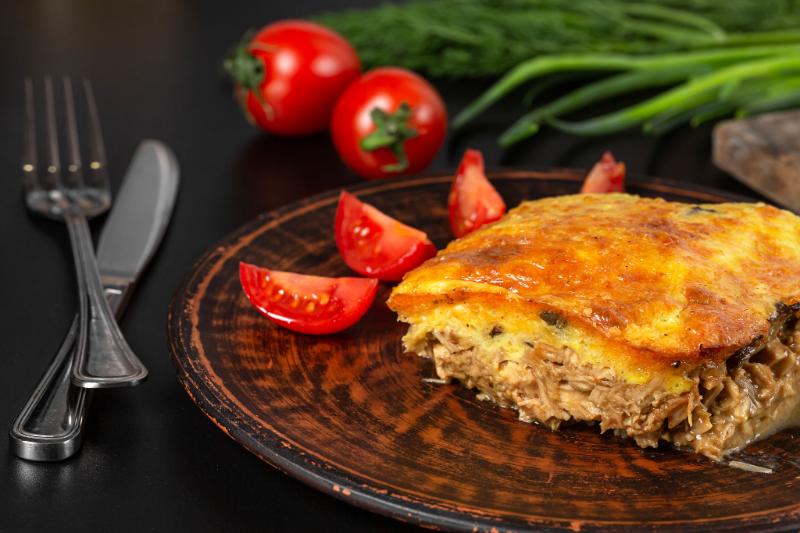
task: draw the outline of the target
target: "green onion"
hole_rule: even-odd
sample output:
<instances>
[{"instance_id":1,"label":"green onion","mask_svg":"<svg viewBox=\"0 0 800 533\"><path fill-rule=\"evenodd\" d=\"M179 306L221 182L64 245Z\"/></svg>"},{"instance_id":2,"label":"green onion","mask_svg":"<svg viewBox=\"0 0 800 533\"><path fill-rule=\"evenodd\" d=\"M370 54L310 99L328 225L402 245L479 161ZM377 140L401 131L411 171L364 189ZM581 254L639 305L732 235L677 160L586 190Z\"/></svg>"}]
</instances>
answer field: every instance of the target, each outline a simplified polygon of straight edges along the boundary
<instances>
[{"instance_id":1,"label":"green onion","mask_svg":"<svg viewBox=\"0 0 800 533\"><path fill-rule=\"evenodd\" d=\"M706 122L720 118L721 118L731 113L735 109L727 102L714 102L700 108L696 109L689 122L692 127L696 127Z\"/></svg>"},{"instance_id":2,"label":"green onion","mask_svg":"<svg viewBox=\"0 0 800 533\"><path fill-rule=\"evenodd\" d=\"M774 88L761 98L751 100L740 107L737 111L737 116L746 116L771 111L775 111L795 107L800 105L800 78L793 78L778 91Z\"/></svg>"},{"instance_id":3,"label":"green onion","mask_svg":"<svg viewBox=\"0 0 800 533\"><path fill-rule=\"evenodd\" d=\"M635 56L596 54L543 56L520 64L492 86L482 95L454 118L453 123L454 128L460 128L497 101L519 86L538 77L557 72L580 71L612 71L642 69L655 70L693 65L706 65L713 66L756 58L800 53L800 45L774 45L771 46L727 48L678 54L668 54L653 56Z\"/></svg>"},{"instance_id":4,"label":"green onion","mask_svg":"<svg viewBox=\"0 0 800 533\"><path fill-rule=\"evenodd\" d=\"M573 111L602 100L643 89L668 85L684 80L693 75L708 71L709 67L702 65L687 65L655 71L640 70L618 74L595 82L575 90L560 98L525 115L520 119L500 137L499 142L502 146L509 146L522 139L538 132L541 123L548 121L550 117L556 117Z\"/></svg>"},{"instance_id":5,"label":"green onion","mask_svg":"<svg viewBox=\"0 0 800 533\"><path fill-rule=\"evenodd\" d=\"M666 111L675 106L679 106L695 99L705 100L704 94L710 89L718 88L730 81L742 78L777 74L795 69L800 69L800 51L788 57L781 57L749 61L720 69L710 74L697 78L646 101L623 110L585 121L571 123L553 119L549 122L558 129L570 133L582 135L597 135L611 133L637 125ZM713 95L707 98L713 99Z\"/></svg>"},{"instance_id":6,"label":"green onion","mask_svg":"<svg viewBox=\"0 0 800 533\"><path fill-rule=\"evenodd\" d=\"M697 29L705 32L718 41L724 40L726 36L725 30L708 18L687 11L670 8L662 5L654 4L639 4L633 2L621 5L621 8L624 12L632 15L642 15L673 22L680 24L692 26Z\"/></svg>"}]
</instances>

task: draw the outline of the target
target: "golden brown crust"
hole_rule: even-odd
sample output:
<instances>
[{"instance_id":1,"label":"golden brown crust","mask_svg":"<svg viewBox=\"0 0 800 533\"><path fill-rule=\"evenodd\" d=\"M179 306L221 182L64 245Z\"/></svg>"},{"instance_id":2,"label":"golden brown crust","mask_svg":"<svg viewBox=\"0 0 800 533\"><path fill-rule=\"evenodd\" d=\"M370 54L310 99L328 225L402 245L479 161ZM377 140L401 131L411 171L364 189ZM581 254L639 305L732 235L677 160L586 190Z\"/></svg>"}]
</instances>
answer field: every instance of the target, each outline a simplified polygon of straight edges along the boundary
<instances>
[{"instance_id":1,"label":"golden brown crust","mask_svg":"<svg viewBox=\"0 0 800 533\"><path fill-rule=\"evenodd\" d=\"M731 203L696 206L622 194L564 196L523 203L498 222L453 242L435 257L408 274L392 294L388 305L402 316L417 315L440 304L476 301L514 313L529 312L534 317L543 310L556 311L584 333L605 341L610 350L622 352L645 365L667 366L681 360L691 366L707 361L721 361L760 336L767 337L777 303L792 304L800 301L800 217L764 204Z\"/></svg>"}]
</instances>

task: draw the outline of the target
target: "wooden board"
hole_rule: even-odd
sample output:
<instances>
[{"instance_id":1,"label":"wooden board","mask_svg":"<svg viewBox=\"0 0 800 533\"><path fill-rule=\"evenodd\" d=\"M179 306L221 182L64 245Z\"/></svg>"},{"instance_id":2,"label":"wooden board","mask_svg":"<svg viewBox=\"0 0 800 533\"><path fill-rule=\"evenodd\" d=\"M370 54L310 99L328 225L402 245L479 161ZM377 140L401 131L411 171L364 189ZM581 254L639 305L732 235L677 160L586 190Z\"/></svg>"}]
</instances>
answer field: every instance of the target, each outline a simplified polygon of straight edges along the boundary
<instances>
[{"instance_id":1,"label":"wooden board","mask_svg":"<svg viewBox=\"0 0 800 533\"><path fill-rule=\"evenodd\" d=\"M794 110L759 115L746 119L733 119L722 121L715 126L713 133L713 160L716 165L774 202L796 212L800 212L800 111Z\"/></svg>"},{"instance_id":2,"label":"wooden board","mask_svg":"<svg viewBox=\"0 0 800 533\"><path fill-rule=\"evenodd\" d=\"M197 263L171 304L168 328L171 351L180 381L190 396L221 430L266 462L337 498L402 520L445 529L480 530L567 529L571 530L624 529L634 526L670 530L780 529L800 526L800 444L793 429L750 447L743 459L774 468L774 475L745 472L665 447L641 451L633 442L578 425L556 432L517 420L514 412L477 400L474 393L455 384L434 386L421 380L435 375L428 361L403 352L399 341L405 329L383 303L391 287L383 283L373 307L357 326L340 334L324 337L303 336L275 327L255 312L242 293L238 279L238 261L246 261L276 269L331 276L350 275L335 248L332 230L338 190L262 215L210 249ZM440 248L450 239L446 207L450 176L366 183L353 189L359 197L400 220L424 229ZM511 207L523 199L577 192L583 171L493 173L493 181ZM692 202L711 202L737 199L723 193L657 180L630 183L630 192Z\"/></svg>"}]
</instances>

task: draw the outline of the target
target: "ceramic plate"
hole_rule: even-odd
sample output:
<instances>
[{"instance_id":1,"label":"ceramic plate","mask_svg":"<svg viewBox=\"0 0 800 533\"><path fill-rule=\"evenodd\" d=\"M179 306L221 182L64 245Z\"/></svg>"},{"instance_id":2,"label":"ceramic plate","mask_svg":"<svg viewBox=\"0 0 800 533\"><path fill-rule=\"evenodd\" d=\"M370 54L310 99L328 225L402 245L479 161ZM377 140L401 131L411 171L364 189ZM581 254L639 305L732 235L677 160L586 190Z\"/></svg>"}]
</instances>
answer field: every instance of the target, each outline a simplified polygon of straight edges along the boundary
<instances>
[{"instance_id":1,"label":"ceramic plate","mask_svg":"<svg viewBox=\"0 0 800 533\"><path fill-rule=\"evenodd\" d=\"M172 303L169 320L170 344L179 379L193 400L221 430L266 462L322 491L359 506L412 523L457 530L625 529L633 526L671 530L796 529L800 524L800 473L798 432L788 430L749 448L744 459L774 468L773 475L745 472L671 449L641 450L631 442L581 425L556 432L518 421L514 412L477 400L474 393L455 384L434 385L422 381L434 375L430 362L404 352L399 341L406 328L384 304L391 286L383 284L372 308L358 325L338 335L319 337L300 335L271 325L248 303L239 286L238 263L244 261L282 270L330 276L352 275L337 253L332 232L338 190L264 214L214 246L197 263ZM408 224L423 229L440 248L450 239L446 205L451 176L365 183L352 189L363 200ZM584 172L566 170L541 172L500 172L490 176L510 207L525 199L577 192ZM715 202L739 198L720 192L655 179L629 183L629 192L691 202Z\"/></svg>"}]
</instances>

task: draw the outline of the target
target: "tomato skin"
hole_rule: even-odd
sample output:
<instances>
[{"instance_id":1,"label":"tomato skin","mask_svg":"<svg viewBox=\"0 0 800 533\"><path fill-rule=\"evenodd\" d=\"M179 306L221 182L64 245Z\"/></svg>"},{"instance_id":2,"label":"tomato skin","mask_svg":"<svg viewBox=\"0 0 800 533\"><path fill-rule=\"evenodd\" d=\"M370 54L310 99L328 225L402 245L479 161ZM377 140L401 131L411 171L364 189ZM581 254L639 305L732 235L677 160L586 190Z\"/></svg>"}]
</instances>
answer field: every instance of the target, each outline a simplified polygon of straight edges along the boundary
<instances>
[{"instance_id":1,"label":"tomato skin","mask_svg":"<svg viewBox=\"0 0 800 533\"><path fill-rule=\"evenodd\" d=\"M377 293L378 280L352 277L332 278L305 275L279 271L274 271L240 261L240 282L247 297L257 310L274 323L296 332L310 334L325 334L339 332L357 323L370 307Z\"/></svg>"},{"instance_id":2,"label":"tomato skin","mask_svg":"<svg viewBox=\"0 0 800 533\"><path fill-rule=\"evenodd\" d=\"M618 163L610 151L606 151L603 155L600 161L595 164L585 179L581 189L581 193L595 193L624 192L625 188L624 180L626 171L625 164L620 162Z\"/></svg>"},{"instance_id":3,"label":"tomato skin","mask_svg":"<svg viewBox=\"0 0 800 533\"><path fill-rule=\"evenodd\" d=\"M343 162L356 173L367 179L378 179L419 172L430 164L444 141L447 129L447 114L445 105L438 93L425 79L408 70L393 67L377 68L366 73L350 85L341 96L334 109L330 129L335 146ZM403 103L411 107L411 116L407 124L417 132L417 136L406 139L403 146L408 157L408 167L400 171L388 171L384 167L397 163L397 156L388 148L379 148L373 151L365 151L360 145L362 140L377 129L370 113L375 107L391 114L397 113Z\"/></svg>"},{"instance_id":4,"label":"tomato skin","mask_svg":"<svg viewBox=\"0 0 800 533\"><path fill-rule=\"evenodd\" d=\"M436 248L425 233L402 223L387 215L370 205L362 202L352 194L342 191L337 209L334 226L335 240L341 256L348 266L360 274L386 281L399 281L405 273L436 254Z\"/></svg>"},{"instance_id":5,"label":"tomato skin","mask_svg":"<svg viewBox=\"0 0 800 533\"><path fill-rule=\"evenodd\" d=\"M463 157L452 185L448 201L450 226L453 233L456 237L461 237L488 223L498 220L506 212L506 206L501 196L485 176L483 156L479 150L468 149Z\"/></svg>"},{"instance_id":6,"label":"tomato skin","mask_svg":"<svg viewBox=\"0 0 800 533\"><path fill-rule=\"evenodd\" d=\"M246 90L244 101L246 109L253 121L264 130L281 135L302 135L322 131L327 128L337 98L360 73L360 61L353 47L340 35L325 27L303 20L284 20L267 26L254 36L248 46L249 53L264 64L264 76L258 88L261 99L251 90Z\"/></svg>"}]
</instances>

